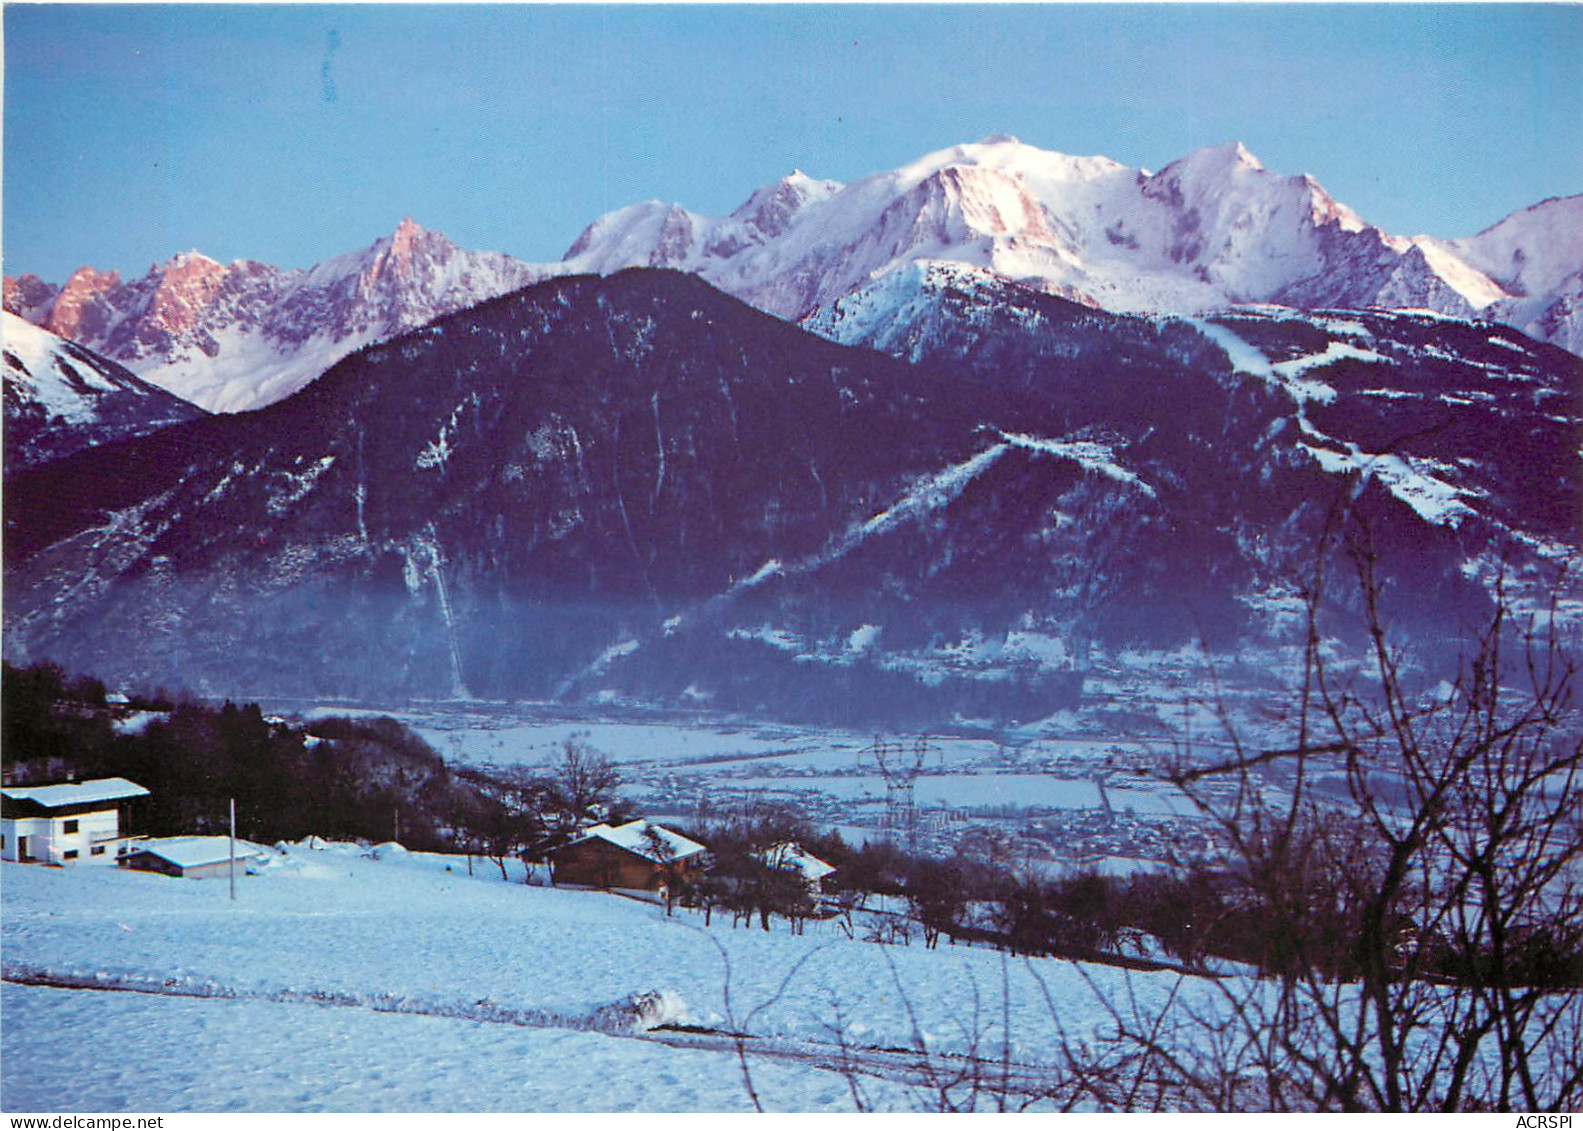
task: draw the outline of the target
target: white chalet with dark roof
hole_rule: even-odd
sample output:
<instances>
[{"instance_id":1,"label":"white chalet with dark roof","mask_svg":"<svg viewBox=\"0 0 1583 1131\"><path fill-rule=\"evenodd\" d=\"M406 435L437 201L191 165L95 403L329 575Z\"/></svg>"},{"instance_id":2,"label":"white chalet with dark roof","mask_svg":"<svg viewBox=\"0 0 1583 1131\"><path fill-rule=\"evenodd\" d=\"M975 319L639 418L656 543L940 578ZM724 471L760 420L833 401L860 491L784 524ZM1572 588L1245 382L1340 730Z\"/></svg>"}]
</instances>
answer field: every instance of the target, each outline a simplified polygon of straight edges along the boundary
<instances>
[{"instance_id":1,"label":"white chalet with dark roof","mask_svg":"<svg viewBox=\"0 0 1583 1131\"><path fill-rule=\"evenodd\" d=\"M0 860L60 864L114 864L130 839L124 835L123 806L131 800L150 795L147 789L122 777L34 786L7 786L0 789Z\"/></svg>"}]
</instances>

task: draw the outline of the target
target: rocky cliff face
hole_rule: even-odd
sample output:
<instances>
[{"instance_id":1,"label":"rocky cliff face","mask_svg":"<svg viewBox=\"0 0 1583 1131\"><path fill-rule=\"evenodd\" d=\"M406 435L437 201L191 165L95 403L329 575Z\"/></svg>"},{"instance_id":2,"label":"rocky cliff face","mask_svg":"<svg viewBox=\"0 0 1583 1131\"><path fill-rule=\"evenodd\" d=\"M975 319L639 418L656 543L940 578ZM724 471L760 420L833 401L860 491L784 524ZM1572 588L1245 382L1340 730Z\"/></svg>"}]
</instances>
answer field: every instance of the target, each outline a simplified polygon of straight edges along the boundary
<instances>
[{"instance_id":1,"label":"rocky cliff face","mask_svg":"<svg viewBox=\"0 0 1583 1131\"><path fill-rule=\"evenodd\" d=\"M121 363L148 380L212 411L230 412L262 407L292 393L353 350L543 278L548 272L498 254L464 251L441 234L423 230L409 219L362 251L333 259L305 271L288 271L244 259L225 266L196 252L183 253L132 281L84 267L58 290L32 276L6 280L6 309Z\"/></svg>"}]
</instances>

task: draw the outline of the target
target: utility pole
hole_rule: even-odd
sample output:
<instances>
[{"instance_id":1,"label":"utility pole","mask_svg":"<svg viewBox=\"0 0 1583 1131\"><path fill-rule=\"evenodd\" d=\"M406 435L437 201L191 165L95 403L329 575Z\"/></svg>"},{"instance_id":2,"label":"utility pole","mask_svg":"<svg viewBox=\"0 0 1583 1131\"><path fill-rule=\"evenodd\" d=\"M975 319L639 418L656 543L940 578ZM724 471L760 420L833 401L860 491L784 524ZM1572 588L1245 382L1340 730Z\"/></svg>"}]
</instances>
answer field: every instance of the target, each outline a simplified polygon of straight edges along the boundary
<instances>
[{"instance_id":1,"label":"utility pole","mask_svg":"<svg viewBox=\"0 0 1583 1131\"><path fill-rule=\"evenodd\" d=\"M236 884L235 869L236 855L235 851L236 841L235 802L233 797L229 802L229 861L228 870L230 889L230 899L235 902L236 896Z\"/></svg>"}]
</instances>

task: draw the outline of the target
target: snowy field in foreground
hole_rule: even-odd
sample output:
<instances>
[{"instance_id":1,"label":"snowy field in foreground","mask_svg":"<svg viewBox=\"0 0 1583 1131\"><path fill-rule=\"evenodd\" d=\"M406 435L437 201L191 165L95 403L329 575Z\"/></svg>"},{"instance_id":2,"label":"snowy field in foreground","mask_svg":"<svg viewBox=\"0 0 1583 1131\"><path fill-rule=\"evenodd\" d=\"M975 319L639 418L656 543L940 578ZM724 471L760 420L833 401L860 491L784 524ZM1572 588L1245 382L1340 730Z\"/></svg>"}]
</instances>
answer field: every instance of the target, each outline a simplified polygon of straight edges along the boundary
<instances>
[{"instance_id":1,"label":"snowy field in foreground","mask_svg":"<svg viewBox=\"0 0 1583 1131\"><path fill-rule=\"evenodd\" d=\"M504 1112L549 1111L751 1111L737 1058L727 1052L676 1048L603 1034L257 1001L206 1000L8 985L0 989L7 1034L19 1029L29 1035L4 1061L3 1108L10 1112L96 1111L313 1112L408 1111ZM754 1062L753 1080L767 1109L839 1110L852 1106L842 1077L813 1067ZM880 1092L889 1104L906 1108L907 1097L893 1086ZM98 1048L90 1065L73 1053L87 1038Z\"/></svg>"},{"instance_id":2,"label":"snowy field in foreground","mask_svg":"<svg viewBox=\"0 0 1583 1131\"><path fill-rule=\"evenodd\" d=\"M749 1034L754 1081L767 1108L835 1111L852 1105L843 1076L816 1065L836 1053L838 1016L853 1047L908 1049L920 1035L933 1051L963 1053L975 1042L997 1061L1008 1030L1013 1060L1034 1064L1055 1051L1051 1002L1069 1031L1087 1034L1103 1023L1082 970L1059 960L1011 961L986 948L883 947L844 936L831 924L810 924L806 934L733 928L728 917L704 929L701 917L611 895L502 883L493 864L481 863L470 878L461 860L407 854L376 862L336 844L323 851L294 848L283 864L242 879L234 905L222 880L192 881L107 869L56 869L8 864L3 867L3 959L8 979L139 989L141 994L6 984L0 1105L9 1110L733 1110L751 1106L729 1041L648 1031L656 1020ZM870 1083L879 1106L906 1110L914 1099L901 1082ZM1133 974L1132 989L1146 1001L1161 1001L1176 977ZM661 1005L647 1023L636 1023L624 1002L651 993ZM1120 990L1121 972L1092 966L1086 974ZM1009 980L1009 1024L1001 1024L1002 971Z\"/></svg>"}]
</instances>

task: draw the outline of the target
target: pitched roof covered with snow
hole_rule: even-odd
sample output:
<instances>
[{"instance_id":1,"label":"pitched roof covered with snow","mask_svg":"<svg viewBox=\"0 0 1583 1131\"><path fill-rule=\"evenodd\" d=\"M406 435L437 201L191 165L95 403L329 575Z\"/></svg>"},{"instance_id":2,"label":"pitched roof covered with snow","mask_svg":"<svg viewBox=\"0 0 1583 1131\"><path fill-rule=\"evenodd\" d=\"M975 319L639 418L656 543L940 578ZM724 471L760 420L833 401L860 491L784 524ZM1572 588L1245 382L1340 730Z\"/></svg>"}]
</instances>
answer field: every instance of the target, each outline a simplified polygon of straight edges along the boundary
<instances>
[{"instance_id":1,"label":"pitched roof covered with snow","mask_svg":"<svg viewBox=\"0 0 1583 1131\"><path fill-rule=\"evenodd\" d=\"M149 790L127 779L118 777L92 780L77 783L60 783L41 786L5 787L0 793L12 801L29 802L46 809L52 809L111 801L149 795Z\"/></svg>"},{"instance_id":2,"label":"pitched roof covered with snow","mask_svg":"<svg viewBox=\"0 0 1583 1131\"><path fill-rule=\"evenodd\" d=\"M808 882L817 881L837 870L834 866L823 861L809 853L798 844L791 842L782 842L765 849L757 855L767 866L775 868L796 869Z\"/></svg>"},{"instance_id":3,"label":"pitched roof covered with snow","mask_svg":"<svg viewBox=\"0 0 1583 1131\"><path fill-rule=\"evenodd\" d=\"M180 836L182 837L157 838L137 843L135 852L145 852L183 868L190 868L227 861L230 856L229 838L225 836ZM248 842L236 840L236 856L239 861L262 855L265 849Z\"/></svg>"},{"instance_id":4,"label":"pitched roof covered with snow","mask_svg":"<svg viewBox=\"0 0 1583 1131\"><path fill-rule=\"evenodd\" d=\"M671 859L683 859L706 851L706 847L688 838L645 819L638 819L616 827L602 824L589 827L573 844L582 843L590 839L599 839L657 863L662 862L654 840L658 839L660 845L668 847Z\"/></svg>"}]
</instances>

